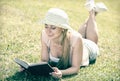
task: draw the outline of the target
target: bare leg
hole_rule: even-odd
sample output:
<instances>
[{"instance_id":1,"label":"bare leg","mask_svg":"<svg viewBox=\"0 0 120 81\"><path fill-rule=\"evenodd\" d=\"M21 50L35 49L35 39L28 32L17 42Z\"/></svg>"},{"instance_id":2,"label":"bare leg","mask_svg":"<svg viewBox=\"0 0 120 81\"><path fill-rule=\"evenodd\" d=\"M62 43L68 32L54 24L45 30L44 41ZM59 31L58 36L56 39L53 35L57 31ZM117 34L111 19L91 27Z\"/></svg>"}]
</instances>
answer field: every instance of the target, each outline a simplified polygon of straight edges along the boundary
<instances>
[{"instance_id":1,"label":"bare leg","mask_svg":"<svg viewBox=\"0 0 120 81\"><path fill-rule=\"evenodd\" d=\"M86 32L85 34L87 25L88 18L80 27L78 31L82 36L84 38L86 38Z\"/></svg>"},{"instance_id":2,"label":"bare leg","mask_svg":"<svg viewBox=\"0 0 120 81\"><path fill-rule=\"evenodd\" d=\"M88 39L96 43L97 45L98 39L98 33L97 26L95 18L95 13L92 9L89 13L90 14L88 19L82 26L79 30L78 32L80 32L82 34L83 38Z\"/></svg>"}]
</instances>

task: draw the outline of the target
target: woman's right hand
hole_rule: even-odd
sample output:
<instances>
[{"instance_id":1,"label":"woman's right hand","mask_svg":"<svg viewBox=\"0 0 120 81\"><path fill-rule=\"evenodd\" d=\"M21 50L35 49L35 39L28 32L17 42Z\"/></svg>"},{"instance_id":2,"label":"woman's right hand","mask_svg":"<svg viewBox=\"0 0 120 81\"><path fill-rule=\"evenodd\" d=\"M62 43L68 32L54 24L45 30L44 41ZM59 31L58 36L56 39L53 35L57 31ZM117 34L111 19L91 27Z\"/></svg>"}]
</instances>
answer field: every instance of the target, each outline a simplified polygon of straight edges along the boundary
<instances>
[{"instance_id":1,"label":"woman's right hand","mask_svg":"<svg viewBox=\"0 0 120 81\"><path fill-rule=\"evenodd\" d=\"M54 70L55 71L49 74L51 75L55 78L62 78L62 73L57 67L53 67Z\"/></svg>"}]
</instances>

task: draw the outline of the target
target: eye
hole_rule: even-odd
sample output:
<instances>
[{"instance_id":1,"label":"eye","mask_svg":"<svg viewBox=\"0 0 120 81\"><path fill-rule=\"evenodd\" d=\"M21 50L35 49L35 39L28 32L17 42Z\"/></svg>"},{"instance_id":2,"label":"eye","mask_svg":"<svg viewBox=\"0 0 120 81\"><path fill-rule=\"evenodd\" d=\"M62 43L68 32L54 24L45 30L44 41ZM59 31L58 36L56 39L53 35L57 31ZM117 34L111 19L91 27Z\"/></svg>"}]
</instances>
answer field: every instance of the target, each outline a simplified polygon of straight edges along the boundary
<instances>
[{"instance_id":1,"label":"eye","mask_svg":"<svg viewBox=\"0 0 120 81\"><path fill-rule=\"evenodd\" d=\"M45 24L45 28L48 28L48 26L49 25Z\"/></svg>"},{"instance_id":2,"label":"eye","mask_svg":"<svg viewBox=\"0 0 120 81\"><path fill-rule=\"evenodd\" d=\"M49 28L53 30L57 29L56 28L56 26L52 25L45 24L45 29Z\"/></svg>"},{"instance_id":3,"label":"eye","mask_svg":"<svg viewBox=\"0 0 120 81\"><path fill-rule=\"evenodd\" d=\"M51 25L51 29L55 30L57 28L53 25Z\"/></svg>"}]
</instances>

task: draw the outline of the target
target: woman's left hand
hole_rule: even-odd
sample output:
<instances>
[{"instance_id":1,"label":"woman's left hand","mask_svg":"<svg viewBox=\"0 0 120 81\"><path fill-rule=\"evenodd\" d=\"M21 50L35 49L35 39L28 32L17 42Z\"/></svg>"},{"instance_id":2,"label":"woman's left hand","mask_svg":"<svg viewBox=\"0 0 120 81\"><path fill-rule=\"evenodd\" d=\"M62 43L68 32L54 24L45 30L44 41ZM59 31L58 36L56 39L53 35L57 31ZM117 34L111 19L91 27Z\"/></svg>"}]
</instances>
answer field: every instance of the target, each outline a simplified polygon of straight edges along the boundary
<instances>
[{"instance_id":1,"label":"woman's left hand","mask_svg":"<svg viewBox=\"0 0 120 81\"><path fill-rule=\"evenodd\" d=\"M57 67L53 67L54 70L55 71L50 74L55 78L61 78L62 77L62 73Z\"/></svg>"}]
</instances>

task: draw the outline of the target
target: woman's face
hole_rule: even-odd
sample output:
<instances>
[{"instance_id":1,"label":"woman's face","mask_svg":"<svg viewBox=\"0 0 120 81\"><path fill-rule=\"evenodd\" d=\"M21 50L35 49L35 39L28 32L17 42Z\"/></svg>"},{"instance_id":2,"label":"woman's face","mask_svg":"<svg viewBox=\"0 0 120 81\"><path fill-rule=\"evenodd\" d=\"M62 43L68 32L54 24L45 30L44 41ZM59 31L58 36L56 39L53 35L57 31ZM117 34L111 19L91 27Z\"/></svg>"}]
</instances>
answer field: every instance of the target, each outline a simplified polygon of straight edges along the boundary
<instances>
[{"instance_id":1,"label":"woman's face","mask_svg":"<svg viewBox=\"0 0 120 81\"><path fill-rule=\"evenodd\" d=\"M51 39L59 38L59 36L61 36L63 28L57 27L53 25L51 25L45 24L45 31L47 34L50 40Z\"/></svg>"}]
</instances>

